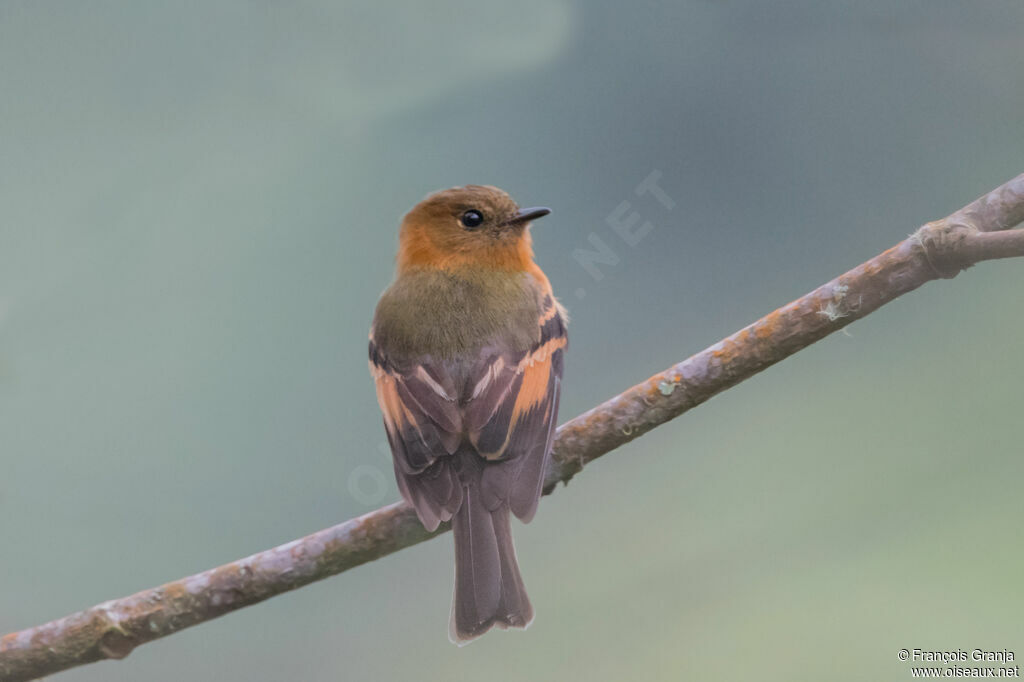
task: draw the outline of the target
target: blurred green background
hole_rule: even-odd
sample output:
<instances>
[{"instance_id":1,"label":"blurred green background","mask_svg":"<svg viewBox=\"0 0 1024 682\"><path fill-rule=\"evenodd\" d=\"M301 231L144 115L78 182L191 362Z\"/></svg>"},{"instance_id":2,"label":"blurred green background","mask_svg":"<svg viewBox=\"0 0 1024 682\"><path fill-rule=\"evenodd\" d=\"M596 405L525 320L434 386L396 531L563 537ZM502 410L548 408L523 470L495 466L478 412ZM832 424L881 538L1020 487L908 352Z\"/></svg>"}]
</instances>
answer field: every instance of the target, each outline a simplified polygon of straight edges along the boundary
<instances>
[{"instance_id":1,"label":"blurred green background","mask_svg":"<svg viewBox=\"0 0 1024 682\"><path fill-rule=\"evenodd\" d=\"M7 2L0 13L0 632L20 629L261 550L373 509L398 497L365 359L367 328L378 294L390 280L399 217L427 192L458 183L496 183L525 204L550 205L556 212L533 229L538 257L573 317L561 412L565 420L732 332L1024 171L1024 5L1016 0L574 2L533 0L519 3ZM434 541L147 646L120 663L102 663L56 676L61 680L902 679L911 677L898 649L1009 648L1024 657L1022 503L1022 262L979 265L951 282L934 282L589 467L571 486L544 500L534 524L515 528L521 564L538 616L527 632L495 633L461 650L446 642L453 565L450 538ZM638 245L627 246L606 221L624 200L654 227ZM594 234L620 259L596 280L571 257ZM633 190L653 170L676 206L671 210Z\"/></svg>"}]
</instances>

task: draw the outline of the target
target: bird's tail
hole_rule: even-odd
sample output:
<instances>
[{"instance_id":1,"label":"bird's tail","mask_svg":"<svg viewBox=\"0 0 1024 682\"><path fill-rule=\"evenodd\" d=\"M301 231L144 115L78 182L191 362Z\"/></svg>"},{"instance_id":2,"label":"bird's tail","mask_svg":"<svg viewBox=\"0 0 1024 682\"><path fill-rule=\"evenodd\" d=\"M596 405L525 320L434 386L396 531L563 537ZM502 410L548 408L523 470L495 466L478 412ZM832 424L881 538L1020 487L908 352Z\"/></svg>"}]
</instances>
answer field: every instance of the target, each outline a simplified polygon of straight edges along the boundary
<instances>
[{"instance_id":1,"label":"bird's tail","mask_svg":"<svg viewBox=\"0 0 1024 682\"><path fill-rule=\"evenodd\" d=\"M476 486L465 486L462 503L452 520L455 545L455 584L449 638L461 646L488 631L493 626L526 628L533 619L533 612L519 570L511 534L509 508L505 501L492 511L484 505L481 492Z\"/></svg>"}]
</instances>

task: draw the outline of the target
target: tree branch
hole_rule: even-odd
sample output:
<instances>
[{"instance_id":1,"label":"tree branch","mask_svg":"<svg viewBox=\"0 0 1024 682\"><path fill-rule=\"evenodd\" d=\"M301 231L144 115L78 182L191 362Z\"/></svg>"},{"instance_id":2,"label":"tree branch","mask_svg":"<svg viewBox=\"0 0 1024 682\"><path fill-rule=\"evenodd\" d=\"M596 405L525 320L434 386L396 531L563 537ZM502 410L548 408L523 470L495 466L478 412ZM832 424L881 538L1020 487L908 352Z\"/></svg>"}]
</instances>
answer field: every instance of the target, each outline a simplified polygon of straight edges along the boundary
<instances>
[{"instance_id":1,"label":"tree branch","mask_svg":"<svg viewBox=\"0 0 1024 682\"><path fill-rule=\"evenodd\" d=\"M545 495L560 482L568 482L587 463L666 422L929 281L953 276L979 261L1024 255L1024 229L1009 230L1024 220L1024 175L1019 176L944 219L926 224L897 245L708 348L633 387L560 426L546 480ZM411 546L448 530L446 525L431 534L424 530L410 506L396 503L280 546L207 571L86 610L0 639L0 681L20 682L103 659L119 659L128 655L135 647Z\"/></svg>"}]
</instances>

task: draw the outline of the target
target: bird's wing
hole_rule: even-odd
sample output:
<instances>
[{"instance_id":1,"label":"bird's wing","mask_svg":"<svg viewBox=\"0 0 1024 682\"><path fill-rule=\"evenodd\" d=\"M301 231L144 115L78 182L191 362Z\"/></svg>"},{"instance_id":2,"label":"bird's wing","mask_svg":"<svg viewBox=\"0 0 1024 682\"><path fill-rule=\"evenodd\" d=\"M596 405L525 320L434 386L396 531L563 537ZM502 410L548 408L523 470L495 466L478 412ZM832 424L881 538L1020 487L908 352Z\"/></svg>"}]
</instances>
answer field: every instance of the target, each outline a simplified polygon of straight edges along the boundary
<instances>
[{"instance_id":1,"label":"bird's wing","mask_svg":"<svg viewBox=\"0 0 1024 682\"><path fill-rule=\"evenodd\" d=\"M443 366L429 361L398 365L390 361L377 345L371 333L369 349L370 370L375 382L377 395L393 457L396 479L403 497L416 509L421 521L428 530L433 530L443 521L448 521L461 505L462 493L457 474L444 456L454 454L462 439L463 421L459 406L459 393Z\"/></svg>"},{"instance_id":2,"label":"bird's wing","mask_svg":"<svg viewBox=\"0 0 1024 682\"><path fill-rule=\"evenodd\" d=\"M481 485L485 505L492 510L506 500L515 515L525 521L531 520L539 501L547 457L550 453L557 417L564 352L567 346L566 327L557 302L548 294L544 299L538 322L540 332L537 342L525 352L515 353L496 349L482 356L472 376L470 397L464 413L464 426L477 453L489 463L482 469Z\"/></svg>"},{"instance_id":3,"label":"bird's wing","mask_svg":"<svg viewBox=\"0 0 1024 682\"><path fill-rule=\"evenodd\" d=\"M398 367L370 338L370 364L393 456L397 482L404 498L415 507L424 526L430 531L457 512L462 501L462 485L451 455L482 457L479 483L487 508L494 509L505 500L518 518L528 521L536 510L555 427L562 372L562 354L567 344L565 325L556 300L546 295L539 315L537 340L527 351L503 349L500 339L483 350L467 368L465 384L457 386L444 364L427 358Z\"/></svg>"}]
</instances>

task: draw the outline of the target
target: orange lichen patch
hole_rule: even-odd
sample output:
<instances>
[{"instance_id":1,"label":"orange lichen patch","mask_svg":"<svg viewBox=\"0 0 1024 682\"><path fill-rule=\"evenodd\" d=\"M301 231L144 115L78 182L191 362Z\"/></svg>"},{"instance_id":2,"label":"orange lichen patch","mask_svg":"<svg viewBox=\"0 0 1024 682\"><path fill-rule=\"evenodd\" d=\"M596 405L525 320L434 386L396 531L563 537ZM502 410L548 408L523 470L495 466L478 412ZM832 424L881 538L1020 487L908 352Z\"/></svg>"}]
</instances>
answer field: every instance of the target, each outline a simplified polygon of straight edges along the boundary
<instances>
[{"instance_id":1,"label":"orange lichen patch","mask_svg":"<svg viewBox=\"0 0 1024 682\"><path fill-rule=\"evenodd\" d=\"M719 347L714 349L711 354L714 359L719 363L723 365L728 364L735 360L736 356L740 351L740 345L732 336L721 341Z\"/></svg>"},{"instance_id":2,"label":"orange lichen patch","mask_svg":"<svg viewBox=\"0 0 1024 682\"><path fill-rule=\"evenodd\" d=\"M899 244L887 250L878 256L862 264L859 268L863 276L871 278L877 276L884 270L891 266L893 260L899 257L898 254Z\"/></svg>"},{"instance_id":3,"label":"orange lichen patch","mask_svg":"<svg viewBox=\"0 0 1024 682\"><path fill-rule=\"evenodd\" d=\"M753 329L755 335L759 340L763 341L773 336L777 333L782 322L782 315L778 309L763 318L755 324Z\"/></svg>"},{"instance_id":4,"label":"orange lichen patch","mask_svg":"<svg viewBox=\"0 0 1024 682\"><path fill-rule=\"evenodd\" d=\"M188 598L188 593L184 585L180 582L175 582L165 585L163 588L164 597L168 600L173 601Z\"/></svg>"},{"instance_id":5,"label":"orange lichen patch","mask_svg":"<svg viewBox=\"0 0 1024 682\"><path fill-rule=\"evenodd\" d=\"M211 583L236 583L244 576L240 566L235 563L219 566L210 573L210 577Z\"/></svg>"}]
</instances>

